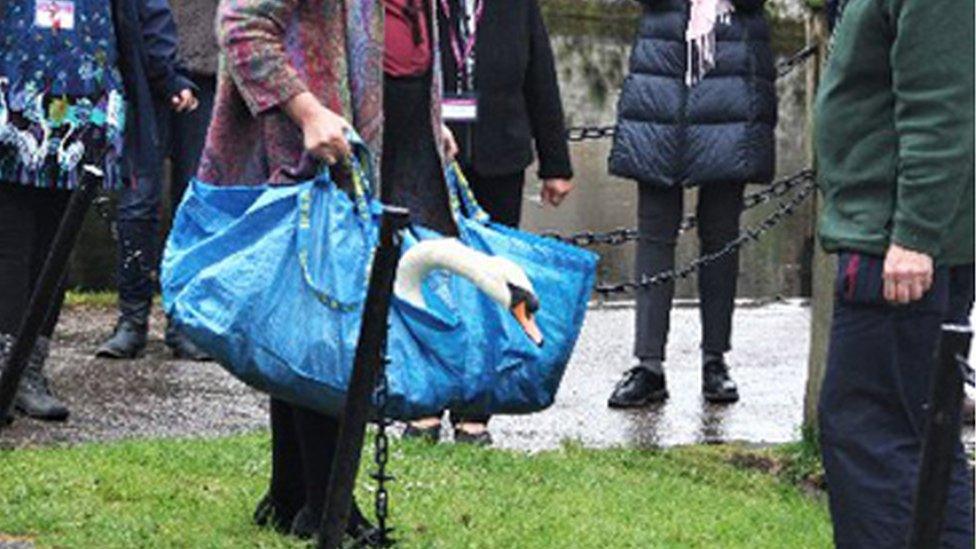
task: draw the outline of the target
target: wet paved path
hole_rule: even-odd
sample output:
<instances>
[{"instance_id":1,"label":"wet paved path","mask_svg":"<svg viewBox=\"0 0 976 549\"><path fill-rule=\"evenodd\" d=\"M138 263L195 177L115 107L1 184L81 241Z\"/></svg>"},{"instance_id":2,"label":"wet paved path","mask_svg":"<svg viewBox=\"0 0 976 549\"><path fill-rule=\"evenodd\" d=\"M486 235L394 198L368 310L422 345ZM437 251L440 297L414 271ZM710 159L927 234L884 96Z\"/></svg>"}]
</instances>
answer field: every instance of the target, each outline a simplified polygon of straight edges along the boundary
<instances>
[{"instance_id":1,"label":"wet paved path","mask_svg":"<svg viewBox=\"0 0 976 549\"><path fill-rule=\"evenodd\" d=\"M742 308L737 313L733 338L734 351L728 356L743 399L729 406L711 406L700 400L699 329L697 308L677 308L673 315L667 372L671 398L666 404L639 411L614 411L606 408L606 400L622 372L631 366L632 307L592 309L555 405L545 412L529 416L495 418L491 427L499 447L534 450L557 447L563 440L577 440L588 446L631 445L656 446L735 440L756 443L782 443L799 437L808 345L809 309L796 302ZM74 308L63 315L50 368L55 389L68 403L74 415L64 424L50 424L20 419L0 436L0 446L164 436L215 436L266 427L266 398L240 384L215 365L171 360L161 342L161 319L154 319L153 338L145 358L137 361L110 361L91 358L91 353L113 324L113 313L108 309Z\"/></svg>"}]
</instances>

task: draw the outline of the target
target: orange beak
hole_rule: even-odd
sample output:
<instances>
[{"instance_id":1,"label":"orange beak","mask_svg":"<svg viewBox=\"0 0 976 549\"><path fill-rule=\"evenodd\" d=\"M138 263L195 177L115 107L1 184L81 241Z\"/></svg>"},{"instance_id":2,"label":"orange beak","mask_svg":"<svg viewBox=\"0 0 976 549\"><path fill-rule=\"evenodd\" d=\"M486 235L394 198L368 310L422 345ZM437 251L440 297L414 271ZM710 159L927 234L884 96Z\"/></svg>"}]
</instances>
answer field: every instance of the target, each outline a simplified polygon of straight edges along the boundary
<instances>
[{"instance_id":1,"label":"orange beak","mask_svg":"<svg viewBox=\"0 0 976 549\"><path fill-rule=\"evenodd\" d=\"M544 339L542 334L534 318L534 314L529 309L525 301L521 301L511 308L511 312L530 339L534 343L538 346L542 346Z\"/></svg>"}]
</instances>

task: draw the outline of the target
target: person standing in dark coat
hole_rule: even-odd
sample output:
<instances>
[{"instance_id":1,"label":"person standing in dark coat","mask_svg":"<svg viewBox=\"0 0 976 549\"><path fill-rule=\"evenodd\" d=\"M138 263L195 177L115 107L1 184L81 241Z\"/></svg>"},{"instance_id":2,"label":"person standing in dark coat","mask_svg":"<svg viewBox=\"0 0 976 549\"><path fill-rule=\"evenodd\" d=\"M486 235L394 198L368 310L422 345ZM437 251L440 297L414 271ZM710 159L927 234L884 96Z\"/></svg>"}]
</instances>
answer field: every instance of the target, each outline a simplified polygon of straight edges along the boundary
<instances>
[{"instance_id":1,"label":"person standing in dark coat","mask_svg":"<svg viewBox=\"0 0 976 549\"><path fill-rule=\"evenodd\" d=\"M81 184L83 166L91 164L103 170L105 189L119 188L156 165L152 97L157 97L173 110L191 110L196 102L192 84L179 73L177 60L164 45L175 41L171 14L165 0L77 0L73 2L37 2L22 0L0 2L0 217L0 366L4 363L26 311L73 190ZM63 301L63 289L49 307L14 403L16 411L42 420L65 420L70 410L53 395L43 370Z\"/></svg>"},{"instance_id":2,"label":"person standing in dark coat","mask_svg":"<svg viewBox=\"0 0 976 549\"><path fill-rule=\"evenodd\" d=\"M525 171L535 158L539 164L538 176L542 181L541 199L544 204L558 207L574 187L560 93L549 36L536 0L431 0L437 2L444 83L444 118L457 140L459 148L458 160L479 203L496 222L512 227L520 224ZM455 441L486 445L491 443L487 416L454 417ZM441 428L439 418L426 418L409 425L404 435L438 439Z\"/></svg>"},{"instance_id":3,"label":"person standing in dark coat","mask_svg":"<svg viewBox=\"0 0 976 549\"><path fill-rule=\"evenodd\" d=\"M818 234L824 250L838 257L829 348L818 410L818 425L836 548L919 547L909 544L926 422L932 410L931 393L936 370L935 354L945 323L967 325L971 311L974 253L976 246L974 182L974 3L955 0L879 0L867 2L841 1L837 6L830 56L818 90L815 121L819 187L823 197ZM950 451L940 457L949 469L938 548L970 549L976 546L972 470L961 440L956 438ZM958 435L962 424L955 409L937 419Z\"/></svg>"},{"instance_id":4,"label":"person standing in dark coat","mask_svg":"<svg viewBox=\"0 0 976 549\"><path fill-rule=\"evenodd\" d=\"M176 209L190 180L195 174L204 144L215 92L218 48L213 27L219 0L169 0L180 39L165 43L168 51L178 55L186 75L196 87L199 106L193 111L173 112L165 100L156 101L154 112L157 130L155 146L159 148L159 166L120 193L118 209L118 276L120 316L112 336L98 348L97 356L105 358L135 358L146 346L149 316L154 292L160 242L159 228L162 193L165 179L162 160L168 158L171 164L169 197L172 212ZM204 360L208 357L170 324L166 329L165 342L178 358Z\"/></svg>"},{"instance_id":5,"label":"person standing in dark coat","mask_svg":"<svg viewBox=\"0 0 976 549\"><path fill-rule=\"evenodd\" d=\"M686 188L698 187L698 232L702 256L716 252L737 236L746 183L768 183L773 179L775 164L774 131L777 119L774 64L769 29L763 11L765 0L641 0L644 10L618 108L618 126L609 160L610 173L639 182L638 218L640 235L635 268L638 279L674 268L674 256ZM700 270L698 281L701 302L702 342L702 392L709 402L733 402L738 400L738 388L730 377L724 354L729 351L738 267L738 254L730 254ZM639 362L618 384L609 400L610 407L638 407L668 398L663 367L674 286L673 282L637 291L635 355Z\"/></svg>"}]
</instances>

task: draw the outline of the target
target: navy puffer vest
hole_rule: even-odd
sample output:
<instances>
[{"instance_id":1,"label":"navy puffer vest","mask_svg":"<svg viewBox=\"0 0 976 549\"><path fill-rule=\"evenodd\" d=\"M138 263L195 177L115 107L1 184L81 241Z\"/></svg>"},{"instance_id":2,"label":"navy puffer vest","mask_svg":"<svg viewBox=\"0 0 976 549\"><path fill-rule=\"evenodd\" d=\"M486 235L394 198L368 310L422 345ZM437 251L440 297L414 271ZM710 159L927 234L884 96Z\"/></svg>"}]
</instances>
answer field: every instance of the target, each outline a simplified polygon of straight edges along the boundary
<instances>
[{"instance_id":1,"label":"navy puffer vest","mask_svg":"<svg viewBox=\"0 0 976 549\"><path fill-rule=\"evenodd\" d=\"M774 62L770 44L770 33L759 1L759 9L748 10L738 7L729 25L716 25L716 65L702 81L690 88L684 83L687 59L685 36L689 7L688 0L643 0L645 10L630 59L630 73L625 81L618 106L618 126L609 160L610 173L656 186L690 186L717 183L766 183L772 180L775 167L775 148L774 133L777 116Z\"/></svg>"}]
</instances>

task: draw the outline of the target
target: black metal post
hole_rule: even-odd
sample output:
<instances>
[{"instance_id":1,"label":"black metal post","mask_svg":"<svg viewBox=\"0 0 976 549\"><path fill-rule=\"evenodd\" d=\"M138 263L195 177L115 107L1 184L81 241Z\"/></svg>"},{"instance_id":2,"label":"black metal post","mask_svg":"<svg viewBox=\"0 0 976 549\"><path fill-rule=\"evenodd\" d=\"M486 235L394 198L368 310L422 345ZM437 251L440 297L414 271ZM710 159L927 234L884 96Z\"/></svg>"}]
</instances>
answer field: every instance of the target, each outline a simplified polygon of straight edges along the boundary
<instances>
[{"instance_id":1,"label":"black metal post","mask_svg":"<svg viewBox=\"0 0 976 549\"><path fill-rule=\"evenodd\" d=\"M913 549L925 549L939 547L945 519L945 512L955 455L956 446L959 442L961 404L963 396L963 380L959 363L968 357L972 332L969 327L944 325L932 380L928 417L921 455L921 461L915 499L914 516L909 545Z\"/></svg>"},{"instance_id":2,"label":"black metal post","mask_svg":"<svg viewBox=\"0 0 976 549\"><path fill-rule=\"evenodd\" d=\"M320 549L338 549L341 545L349 517L356 477L360 463L366 425L369 418L374 389L385 358L389 310L401 245L400 232L408 223L410 212L401 208L386 207L383 215L380 234L380 242L374 257L354 364L339 432L339 439L330 477L328 492L318 543Z\"/></svg>"},{"instance_id":3,"label":"black metal post","mask_svg":"<svg viewBox=\"0 0 976 549\"><path fill-rule=\"evenodd\" d=\"M37 341L42 324L59 292L71 253L75 245L87 212L103 178L102 170L91 166L84 166L80 187L74 191L61 221L32 296L9 355L0 375L0 430L12 421L11 408L29 358Z\"/></svg>"}]
</instances>

